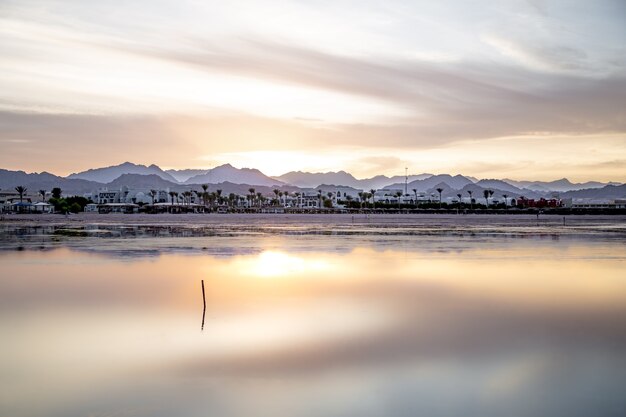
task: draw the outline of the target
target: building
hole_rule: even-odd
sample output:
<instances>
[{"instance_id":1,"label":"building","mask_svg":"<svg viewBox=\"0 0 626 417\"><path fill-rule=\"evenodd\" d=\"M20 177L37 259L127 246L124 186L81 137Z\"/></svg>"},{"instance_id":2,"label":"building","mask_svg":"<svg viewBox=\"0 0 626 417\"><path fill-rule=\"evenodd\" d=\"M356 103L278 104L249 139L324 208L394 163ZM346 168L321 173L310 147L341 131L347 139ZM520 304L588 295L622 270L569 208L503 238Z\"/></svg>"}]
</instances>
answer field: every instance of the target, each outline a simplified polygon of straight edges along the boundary
<instances>
[{"instance_id":1,"label":"building","mask_svg":"<svg viewBox=\"0 0 626 417\"><path fill-rule=\"evenodd\" d=\"M160 190L156 190L153 197L152 190L130 189L126 186L124 186L116 190L111 190L105 187L98 190L92 193L83 195L87 198L91 198L97 204L125 203L130 204L137 204L142 205L171 202L172 197L169 195L170 189ZM197 195L193 194L184 202L189 203L198 203L199 199ZM179 192L175 203L180 202L184 199L183 193Z\"/></svg>"},{"instance_id":2,"label":"building","mask_svg":"<svg viewBox=\"0 0 626 417\"><path fill-rule=\"evenodd\" d=\"M117 213L126 214L130 214L137 213L139 207L137 204L127 203L107 203L98 205L98 211L100 214Z\"/></svg>"},{"instance_id":3,"label":"building","mask_svg":"<svg viewBox=\"0 0 626 417\"><path fill-rule=\"evenodd\" d=\"M413 204L431 201L431 196L423 192L409 193L405 194L403 189L397 189L386 188L375 191L374 196L374 202L388 204L402 204L413 205Z\"/></svg>"},{"instance_id":4,"label":"building","mask_svg":"<svg viewBox=\"0 0 626 417\"><path fill-rule=\"evenodd\" d=\"M566 202L566 206L570 207L573 209L626 209L626 199L584 199L571 199Z\"/></svg>"},{"instance_id":5,"label":"building","mask_svg":"<svg viewBox=\"0 0 626 417\"><path fill-rule=\"evenodd\" d=\"M516 201L517 207L522 208L554 208L563 207L563 202L559 199L547 199L541 198L537 200L533 199L528 199L524 197L519 197Z\"/></svg>"},{"instance_id":6,"label":"building","mask_svg":"<svg viewBox=\"0 0 626 417\"><path fill-rule=\"evenodd\" d=\"M30 211L37 213L44 213L49 214L54 212L54 206L51 204L44 202L39 202L32 205L32 210Z\"/></svg>"},{"instance_id":7,"label":"building","mask_svg":"<svg viewBox=\"0 0 626 417\"><path fill-rule=\"evenodd\" d=\"M19 201L15 202L11 202L8 206L8 212L15 213L29 213L33 212L33 205L31 202L23 201Z\"/></svg>"},{"instance_id":8,"label":"building","mask_svg":"<svg viewBox=\"0 0 626 417\"><path fill-rule=\"evenodd\" d=\"M84 212L91 212L93 213L98 212L98 204L92 203L90 203L86 205L84 209Z\"/></svg>"}]
</instances>

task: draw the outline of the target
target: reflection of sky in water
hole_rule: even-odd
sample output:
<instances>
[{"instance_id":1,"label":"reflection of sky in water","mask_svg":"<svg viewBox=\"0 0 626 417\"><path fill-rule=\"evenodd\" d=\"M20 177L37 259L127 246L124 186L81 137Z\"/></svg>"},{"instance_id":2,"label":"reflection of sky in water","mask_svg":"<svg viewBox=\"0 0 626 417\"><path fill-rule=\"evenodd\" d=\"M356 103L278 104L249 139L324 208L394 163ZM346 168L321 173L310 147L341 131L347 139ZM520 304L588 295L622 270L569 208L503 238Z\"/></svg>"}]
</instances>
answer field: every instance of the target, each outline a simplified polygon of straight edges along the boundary
<instances>
[{"instance_id":1,"label":"reflection of sky in water","mask_svg":"<svg viewBox=\"0 0 626 417\"><path fill-rule=\"evenodd\" d=\"M626 404L622 394L626 378L626 285L623 278L626 250L622 243L611 242L498 240L462 246L462 250L439 250L406 237L393 237L394 245L359 245L353 240L341 250L336 250L337 241L325 238L272 237L249 244L259 250L231 256L167 252L154 257L122 258L64 248L46 252L1 252L0 305L0 407L3 415L102 416L150 415L307 416L540 416L624 415ZM206 280L207 312L204 331L200 331L202 308L200 279ZM438 237L436 248L459 247L459 238Z\"/></svg>"}]
</instances>

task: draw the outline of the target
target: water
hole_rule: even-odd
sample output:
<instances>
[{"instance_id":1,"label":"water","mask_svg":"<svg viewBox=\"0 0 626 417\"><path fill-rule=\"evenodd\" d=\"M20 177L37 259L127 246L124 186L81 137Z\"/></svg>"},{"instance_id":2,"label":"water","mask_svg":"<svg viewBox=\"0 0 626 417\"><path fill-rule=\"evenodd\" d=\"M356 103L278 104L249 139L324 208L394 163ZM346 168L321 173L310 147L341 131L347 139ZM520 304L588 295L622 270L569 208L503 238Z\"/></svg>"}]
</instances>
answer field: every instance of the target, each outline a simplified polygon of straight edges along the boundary
<instances>
[{"instance_id":1,"label":"water","mask_svg":"<svg viewBox=\"0 0 626 417\"><path fill-rule=\"evenodd\" d=\"M325 233L319 230L235 230L206 233L128 233L114 227L95 227L103 233L59 233L43 228L4 229L0 254L0 415L5 416L534 416L626 416L626 296L626 236L621 228L614 234L606 224L603 228L553 229L523 233L503 228L487 231L407 232L406 226L384 229L359 228L355 233ZM205 281L207 308L203 319L201 280Z\"/></svg>"}]
</instances>

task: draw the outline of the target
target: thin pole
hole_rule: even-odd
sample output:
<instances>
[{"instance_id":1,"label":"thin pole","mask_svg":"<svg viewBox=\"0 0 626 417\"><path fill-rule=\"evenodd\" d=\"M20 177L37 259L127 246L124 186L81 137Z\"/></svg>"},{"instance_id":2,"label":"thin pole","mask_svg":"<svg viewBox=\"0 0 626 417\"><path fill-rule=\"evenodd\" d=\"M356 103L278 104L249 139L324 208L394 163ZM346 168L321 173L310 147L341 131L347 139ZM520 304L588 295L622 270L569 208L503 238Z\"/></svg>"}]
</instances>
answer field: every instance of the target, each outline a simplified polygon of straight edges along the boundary
<instances>
[{"instance_id":1,"label":"thin pole","mask_svg":"<svg viewBox=\"0 0 626 417\"><path fill-rule=\"evenodd\" d=\"M405 197L408 193L408 188L407 190L408 184L408 167L405 167Z\"/></svg>"},{"instance_id":2,"label":"thin pole","mask_svg":"<svg viewBox=\"0 0 626 417\"><path fill-rule=\"evenodd\" d=\"M206 304L205 291L204 284L204 280L201 280L202 293L203 301L203 312L202 321L201 330L203 330L205 321Z\"/></svg>"}]
</instances>

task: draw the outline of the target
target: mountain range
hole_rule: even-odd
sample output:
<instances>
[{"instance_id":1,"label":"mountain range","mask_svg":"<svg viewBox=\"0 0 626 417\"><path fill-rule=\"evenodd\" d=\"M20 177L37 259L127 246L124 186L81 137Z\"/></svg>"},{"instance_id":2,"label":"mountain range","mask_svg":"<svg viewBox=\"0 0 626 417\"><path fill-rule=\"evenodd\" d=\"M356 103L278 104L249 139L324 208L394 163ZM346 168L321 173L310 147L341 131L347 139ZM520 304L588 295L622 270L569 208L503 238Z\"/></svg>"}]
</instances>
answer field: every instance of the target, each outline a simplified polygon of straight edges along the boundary
<instances>
[{"instance_id":1,"label":"mountain range","mask_svg":"<svg viewBox=\"0 0 626 417\"><path fill-rule=\"evenodd\" d=\"M238 169L229 164L225 164L208 170L204 173L193 176L184 181L184 184L215 184L225 182L229 182L237 184L248 184L266 186L280 186L285 185L285 183L267 176L257 169L245 168Z\"/></svg>"},{"instance_id":2,"label":"mountain range","mask_svg":"<svg viewBox=\"0 0 626 417\"><path fill-rule=\"evenodd\" d=\"M322 184L333 185L341 185L366 190L383 188L390 184L398 182L404 182L404 176L399 176L389 177L381 175L365 179L357 179L352 175L344 171L320 173L312 173L297 171L293 171L273 178L282 182L296 186L306 188L314 188ZM432 176L432 174L421 174L419 175L413 175L409 176L409 181L421 180Z\"/></svg>"},{"instance_id":3,"label":"mountain range","mask_svg":"<svg viewBox=\"0 0 626 417\"><path fill-rule=\"evenodd\" d=\"M534 181L517 181L508 179L504 179L503 181L517 187L538 191L549 191L564 192L585 189L601 188L607 185L620 185L620 183L613 182L605 183L595 181L591 181L583 183L572 183L566 177L558 180L548 182Z\"/></svg>"},{"instance_id":4,"label":"mountain range","mask_svg":"<svg viewBox=\"0 0 626 417\"><path fill-rule=\"evenodd\" d=\"M70 179L80 179L104 183L108 183L125 174L156 175L165 180L170 181L175 183L178 182L174 177L154 164L149 166L134 164L130 162L125 162L119 165L93 169L77 173L70 174L67 178Z\"/></svg>"},{"instance_id":5,"label":"mountain range","mask_svg":"<svg viewBox=\"0 0 626 417\"><path fill-rule=\"evenodd\" d=\"M183 183L192 177L199 175L205 174L209 169L183 169L177 170L173 169L169 169L164 171L174 177L177 182Z\"/></svg>"},{"instance_id":6,"label":"mountain range","mask_svg":"<svg viewBox=\"0 0 626 417\"><path fill-rule=\"evenodd\" d=\"M105 187L116 189L124 185L130 188L152 188L177 190L200 189L201 184L210 184L212 189L222 189L224 193L244 194L252 187L261 192L270 192L271 188L293 191L316 188L328 191L335 189L377 190L383 188L405 190L405 176L388 177L381 175L370 178L360 179L345 171L318 173L294 171L275 177L267 176L257 169L249 168L239 168L226 164L210 169L164 170L154 164L149 166L125 162L118 165L92 169L62 177L47 172L33 173L0 169L0 189L12 190L19 185L25 186L32 192L41 189L50 190L54 187L60 187L67 193L83 194ZM606 183L597 182L573 183L565 178L554 181L522 181L506 179L477 179L469 176L444 174L436 175L426 173L409 176L406 185L408 193L414 192L436 194L438 188L442 188L442 197L468 196L468 191L472 191L475 198L480 197L485 189L492 189L499 195L506 194L512 197L524 196L530 198L548 197L557 191L561 197L584 198L626 198L626 186L614 182Z\"/></svg>"}]
</instances>

